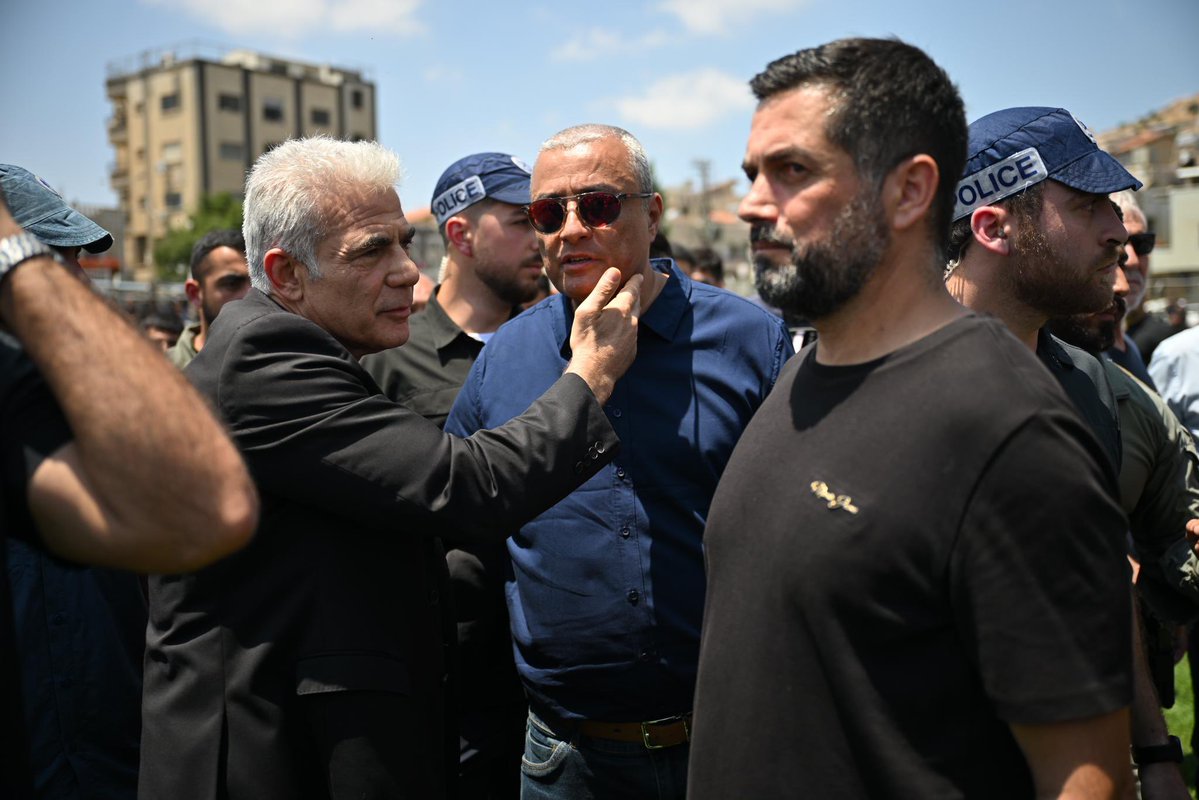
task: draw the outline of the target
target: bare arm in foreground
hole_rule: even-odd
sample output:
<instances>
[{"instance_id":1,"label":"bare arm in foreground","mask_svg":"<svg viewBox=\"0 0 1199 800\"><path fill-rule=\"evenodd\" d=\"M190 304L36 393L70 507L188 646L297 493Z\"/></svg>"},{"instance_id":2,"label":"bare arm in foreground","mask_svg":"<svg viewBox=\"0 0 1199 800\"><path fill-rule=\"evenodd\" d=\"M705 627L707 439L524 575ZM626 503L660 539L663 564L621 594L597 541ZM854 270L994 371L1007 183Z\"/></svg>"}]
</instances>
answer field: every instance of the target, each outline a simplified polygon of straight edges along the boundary
<instances>
[{"instance_id":1,"label":"bare arm in foreground","mask_svg":"<svg viewBox=\"0 0 1199 800\"><path fill-rule=\"evenodd\" d=\"M0 322L17 337L49 386L72 430L75 439L44 460L29 478L28 505L43 543L55 553L78 562L144 571L175 572L198 568L238 549L250 539L257 521L258 497L240 456L207 406L177 370L122 317L65 268L46 256L18 264L0 283ZM21 232L0 196L0 237Z\"/></svg>"},{"instance_id":2,"label":"bare arm in foreground","mask_svg":"<svg viewBox=\"0 0 1199 800\"><path fill-rule=\"evenodd\" d=\"M1064 722L1034 725L1012 724L1011 729L1029 765L1038 800L1111 800L1121 796L1125 783L1130 779L1129 756L1129 713L1127 708L1097 717Z\"/></svg>"}]
</instances>

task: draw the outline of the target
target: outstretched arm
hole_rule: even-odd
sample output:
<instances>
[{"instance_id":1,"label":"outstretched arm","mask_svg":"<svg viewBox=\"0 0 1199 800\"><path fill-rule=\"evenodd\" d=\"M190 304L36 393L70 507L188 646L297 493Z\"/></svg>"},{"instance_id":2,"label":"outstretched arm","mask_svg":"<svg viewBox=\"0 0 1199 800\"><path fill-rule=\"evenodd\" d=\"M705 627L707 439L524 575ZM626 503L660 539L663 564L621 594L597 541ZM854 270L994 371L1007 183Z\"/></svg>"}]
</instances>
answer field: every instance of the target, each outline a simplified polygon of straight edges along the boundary
<instances>
[{"instance_id":1,"label":"outstretched arm","mask_svg":"<svg viewBox=\"0 0 1199 800\"><path fill-rule=\"evenodd\" d=\"M53 259L41 256L18 265L0 281L0 322L16 336L48 385L72 430L74 440L43 460L30 477L26 493L30 512L43 542L56 553L79 562L145 571L176 572L198 568L245 545L257 522L257 496L242 459L207 406L173 366L85 284ZM0 195L0 238L21 232Z\"/></svg>"}]
</instances>

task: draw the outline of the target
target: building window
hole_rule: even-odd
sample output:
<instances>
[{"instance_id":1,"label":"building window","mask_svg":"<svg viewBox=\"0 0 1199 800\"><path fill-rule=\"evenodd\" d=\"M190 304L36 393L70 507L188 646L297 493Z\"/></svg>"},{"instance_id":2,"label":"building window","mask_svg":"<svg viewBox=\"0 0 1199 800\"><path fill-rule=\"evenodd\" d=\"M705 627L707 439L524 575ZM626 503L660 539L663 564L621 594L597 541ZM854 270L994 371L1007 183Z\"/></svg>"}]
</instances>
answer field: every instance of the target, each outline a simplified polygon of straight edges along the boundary
<instances>
[{"instance_id":1,"label":"building window","mask_svg":"<svg viewBox=\"0 0 1199 800\"><path fill-rule=\"evenodd\" d=\"M356 89L351 91L351 104L354 109L362 109L364 105L364 95L362 90Z\"/></svg>"},{"instance_id":2,"label":"building window","mask_svg":"<svg viewBox=\"0 0 1199 800\"><path fill-rule=\"evenodd\" d=\"M162 161L168 164L176 164L182 162L182 147L180 142L169 142L162 145Z\"/></svg>"},{"instance_id":3,"label":"building window","mask_svg":"<svg viewBox=\"0 0 1199 800\"><path fill-rule=\"evenodd\" d=\"M219 156L223 159L237 161L243 161L245 152L244 147L240 142L221 142L219 146Z\"/></svg>"},{"instance_id":4,"label":"building window","mask_svg":"<svg viewBox=\"0 0 1199 800\"><path fill-rule=\"evenodd\" d=\"M167 208L174 209L181 207L182 203L181 193L177 192L166 192L164 199L164 203Z\"/></svg>"},{"instance_id":5,"label":"building window","mask_svg":"<svg viewBox=\"0 0 1199 800\"><path fill-rule=\"evenodd\" d=\"M220 111L241 112L241 96L234 94L221 93L218 97L218 107Z\"/></svg>"},{"instance_id":6,"label":"building window","mask_svg":"<svg viewBox=\"0 0 1199 800\"><path fill-rule=\"evenodd\" d=\"M272 122L282 122L284 117L283 106L282 100L278 98L265 98L263 108L263 117L265 121Z\"/></svg>"},{"instance_id":7,"label":"building window","mask_svg":"<svg viewBox=\"0 0 1199 800\"><path fill-rule=\"evenodd\" d=\"M178 92L161 96L161 110L164 112L168 112L176 110L179 108L180 98Z\"/></svg>"},{"instance_id":8,"label":"building window","mask_svg":"<svg viewBox=\"0 0 1199 800\"><path fill-rule=\"evenodd\" d=\"M315 108L311 110L311 120L313 125L320 126L330 126L331 115L328 110Z\"/></svg>"}]
</instances>

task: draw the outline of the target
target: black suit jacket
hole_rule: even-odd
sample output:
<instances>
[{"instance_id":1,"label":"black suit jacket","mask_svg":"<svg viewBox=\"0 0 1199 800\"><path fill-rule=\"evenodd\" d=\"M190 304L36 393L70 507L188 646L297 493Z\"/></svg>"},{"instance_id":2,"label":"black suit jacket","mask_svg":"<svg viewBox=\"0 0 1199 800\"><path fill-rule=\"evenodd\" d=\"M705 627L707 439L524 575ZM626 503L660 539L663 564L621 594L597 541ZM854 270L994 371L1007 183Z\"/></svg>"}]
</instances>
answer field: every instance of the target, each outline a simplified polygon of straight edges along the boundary
<instances>
[{"instance_id":1,"label":"black suit jacket","mask_svg":"<svg viewBox=\"0 0 1199 800\"><path fill-rule=\"evenodd\" d=\"M152 578L146 662L140 795L144 798L279 798L324 796L322 764L316 764L296 702L301 695L365 690L403 694L413 698L428 735L425 774L413 776L414 794L438 797L445 784L443 696L446 667L439 578L445 571L436 534L455 540L501 538L569 493L609 460L619 444L598 402L582 380L567 374L522 416L499 429L460 439L442 433L434 424L388 400L346 349L322 329L254 290L243 300L226 306L187 375L224 417L252 472L263 502L256 539L245 550L199 573Z\"/></svg>"}]
</instances>

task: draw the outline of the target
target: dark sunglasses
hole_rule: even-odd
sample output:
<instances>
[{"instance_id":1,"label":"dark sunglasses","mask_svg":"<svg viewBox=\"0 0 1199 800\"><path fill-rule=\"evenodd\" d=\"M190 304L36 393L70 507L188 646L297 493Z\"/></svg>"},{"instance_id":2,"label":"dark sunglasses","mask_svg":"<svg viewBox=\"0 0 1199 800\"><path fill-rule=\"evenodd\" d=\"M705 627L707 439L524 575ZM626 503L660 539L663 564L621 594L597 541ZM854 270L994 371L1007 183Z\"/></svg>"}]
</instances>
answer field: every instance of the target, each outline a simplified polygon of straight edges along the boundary
<instances>
[{"instance_id":1,"label":"dark sunglasses","mask_svg":"<svg viewBox=\"0 0 1199 800\"><path fill-rule=\"evenodd\" d=\"M1152 231L1128 235L1127 244L1132 246L1134 252L1139 256L1147 255L1152 252L1155 246L1156 235Z\"/></svg>"},{"instance_id":2,"label":"dark sunglasses","mask_svg":"<svg viewBox=\"0 0 1199 800\"><path fill-rule=\"evenodd\" d=\"M648 198L653 196L653 192L641 193L623 193L619 194L602 191L593 191L572 196L544 198L534 201L524 208L533 227L542 234L551 234L560 230L565 223L568 212L567 202L572 200L576 201L576 213L583 224L590 228L600 228L614 223L618 218L622 209L622 201L629 198Z\"/></svg>"}]
</instances>

